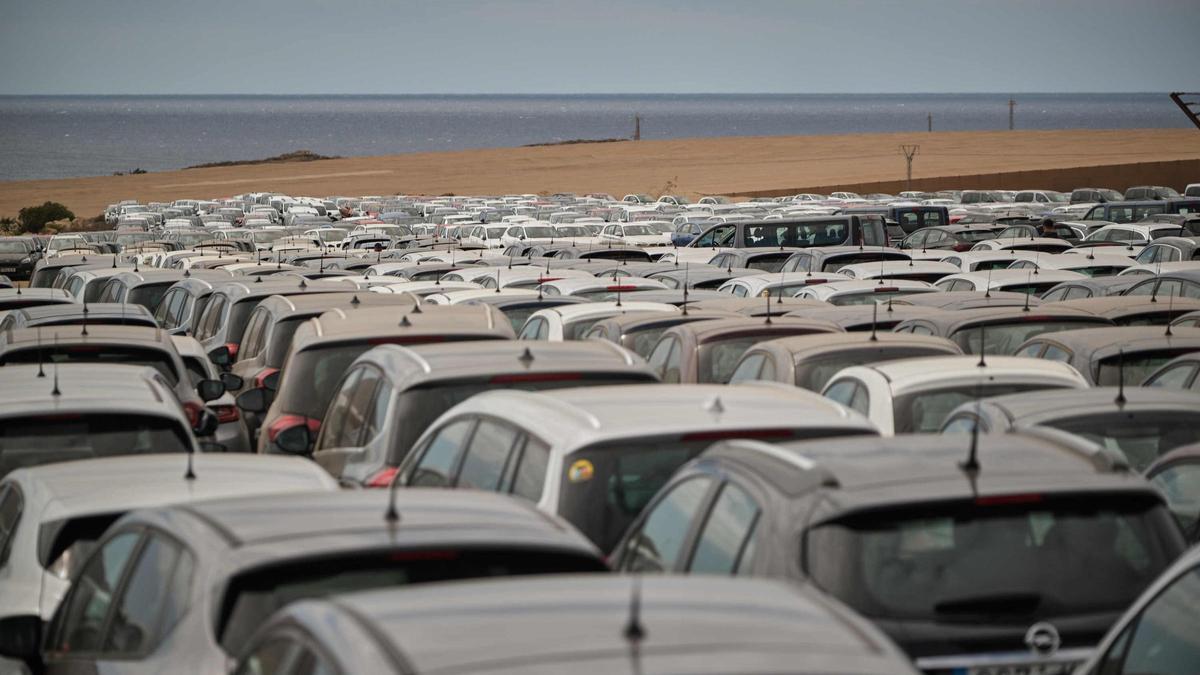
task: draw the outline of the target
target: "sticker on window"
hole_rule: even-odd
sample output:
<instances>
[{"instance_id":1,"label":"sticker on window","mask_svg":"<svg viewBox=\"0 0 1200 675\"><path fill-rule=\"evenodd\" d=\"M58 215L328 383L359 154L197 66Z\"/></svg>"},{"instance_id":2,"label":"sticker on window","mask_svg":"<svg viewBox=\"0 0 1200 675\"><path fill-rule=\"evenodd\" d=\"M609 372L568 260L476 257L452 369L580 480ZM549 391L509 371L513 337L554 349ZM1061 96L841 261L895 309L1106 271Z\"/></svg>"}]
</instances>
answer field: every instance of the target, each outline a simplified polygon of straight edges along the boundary
<instances>
[{"instance_id":1,"label":"sticker on window","mask_svg":"<svg viewBox=\"0 0 1200 675\"><path fill-rule=\"evenodd\" d=\"M588 460L582 459L574 462L568 469L568 480L573 483L584 482L593 478L594 474L594 465Z\"/></svg>"}]
</instances>

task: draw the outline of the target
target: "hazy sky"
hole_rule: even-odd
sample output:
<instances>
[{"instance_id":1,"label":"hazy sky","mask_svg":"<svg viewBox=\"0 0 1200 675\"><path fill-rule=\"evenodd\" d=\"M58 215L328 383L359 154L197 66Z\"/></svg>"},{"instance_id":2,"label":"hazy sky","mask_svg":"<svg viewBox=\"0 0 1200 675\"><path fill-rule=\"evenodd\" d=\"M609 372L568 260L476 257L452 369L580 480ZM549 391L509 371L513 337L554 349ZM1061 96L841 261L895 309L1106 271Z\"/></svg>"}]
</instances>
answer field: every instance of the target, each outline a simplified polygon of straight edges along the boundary
<instances>
[{"instance_id":1,"label":"hazy sky","mask_svg":"<svg viewBox=\"0 0 1200 675\"><path fill-rule=\"evenodd\" d=\"M1200 90L1200 0L509 0L0 0L0 94L364 93L823 92L1030 92Z\"/></svg>"}]
</instances>

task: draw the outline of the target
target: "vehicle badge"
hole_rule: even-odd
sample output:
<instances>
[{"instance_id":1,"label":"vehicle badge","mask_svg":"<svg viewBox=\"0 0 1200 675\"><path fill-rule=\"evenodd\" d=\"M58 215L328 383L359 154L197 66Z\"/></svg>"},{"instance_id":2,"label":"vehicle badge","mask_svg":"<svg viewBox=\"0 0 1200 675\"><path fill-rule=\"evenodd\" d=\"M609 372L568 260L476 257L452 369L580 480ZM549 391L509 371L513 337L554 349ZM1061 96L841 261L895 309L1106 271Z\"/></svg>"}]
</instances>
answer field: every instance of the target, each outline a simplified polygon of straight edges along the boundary
<instances>
[{"instance_id":1,"label":"vehicle badge","mask_svg":"<svg viewBox=\"0 0 1200 675\"><path fill-rule=\"evenodd\" d=\"M1037 622L1029 628L1024 637L1024 641L1033 653L1042 656L1050 655L1057 651L1061 644L1061 639L1058 631L1052 624L1045 622Z\"/></svg>"}]
</instances>

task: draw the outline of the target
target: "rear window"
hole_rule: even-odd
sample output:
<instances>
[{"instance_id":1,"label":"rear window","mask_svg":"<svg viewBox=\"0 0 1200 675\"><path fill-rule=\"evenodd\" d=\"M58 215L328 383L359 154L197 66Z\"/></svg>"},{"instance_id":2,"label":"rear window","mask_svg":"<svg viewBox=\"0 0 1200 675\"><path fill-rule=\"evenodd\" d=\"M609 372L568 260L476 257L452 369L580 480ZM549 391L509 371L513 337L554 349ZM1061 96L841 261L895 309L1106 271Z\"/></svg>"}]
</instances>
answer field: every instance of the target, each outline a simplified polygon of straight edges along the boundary
<instances>
[{"instance_id":1,"label":"rear window","mask_svg":"<svg viewBox=\"0 0 1200 675\"><path fill-rule=\"evenodd\" d=\"M25 349L5 354L0 360L0 364L33 364L42 361L46 363L107 363L154 367L173 386L178 383L180 374L176 370L176 366L169 353L160 350L114 345L85 344L59 347L45 345L40 349Z\"/></svg>"},{"instance_id":2,"label":"rear window","mask_svg":"<svg viewBox=\"0 0 1200 675\"><path fill-rule=\"evenodd\" d=\"M1042 383L1014 384L994 384L985 383L958 386L911 393L896 397L893 403L894 433L937 433L948 414L961 404L981 398L1038 390L1062 388L1061 386Z\"/></svg>"},{"instance_id":3,"label":"rear window","mask_svg":"<svg viewBox=\"0 0 1200 675\"><path fill-rule=\"evenodd\" d=\"M840 245L850 240L850 219L833 219L828 221L797 223L762 223L748 224L744 228L742 245L747 248L786 247L812 247Z\"/></svg>"},{"instance_id":4,"label":"rear window","mask_svg":"<svg viewBox=\"0 0 1200 675\"><path fill-rule=\"evenodd\" d=\"M1200 441L1200 412L1190 412L1181 410L1157 411L1128 409L1118 412L1106 412L1102 414L1043 421L1038 423L1082 436L1109 449L1119 451L1125 455L1134 470L1141 472L1162 455L1176 447Z\"/></svg>"},{"instance_id":5,"label":"rear window","mask_svg":"<svg viewBox=\"0 0 1200 675\"><path fill-rule=\"evenodd\" d=\"M810 328L798 327L794 330L777 330L748 334L732 334L716 340L707 341L699 346L697 381L701 383L727 383L744 353L751 347L760 342L795 335L804 335L816 332Z\"/></svg>"},{"instance_id":6,"label":"rear window","mask_svg":"<svg viewBox=\"0 0 1200 675\"><path fill-rule=\"evenodd\" d=\"M156 310L163 297L166 293L173 285L174 281L162 282L164 283L139 285L131 290L126 301L130 303L144 306L152 313Z\"/></svg>"},{"instance_id":7,"label":"rear window","mask_svg":"<svg viewBox=\"0 0 1200 675\"><path fill-rule=\"evenodd\" d=\"M862 349L842 351L828 356L804 359L796 366L795 377L796 386L813 391L820 392L833 376L841 370L853 366L890 360L928 356L946 355L948 351L918 347L892 348L867 347Z\"/></svg>"},{"instance_id":8,"label":"rear window","mask_svg":"<svg viewBox=\"0 0 1200 675\"><path fill-rule=\"evenodd\" d=\"M190 447L189 435L180 422L166 417L120 413L106 414L64 414L0 419L0 477L17 468L36 466L56 462L134 454L187 452Z\"/></svg>"},{"instance_id":9,"label":"rear window","mask_svg":"<svg viewBox=\"0 0 1200 675\"><path fill-rule=\"evenodd\" d=\"M1101 361L1096 367L1096 386L1116 386L1122 381L1122 369L1124 384L1128 386L1138 386L1152 373L1176 357L1197 350L1193 347L1175 349L1127 353L1123 356L1112 356Z\"/></svg>"},{"instance_id":10,"label":"rear window","mask_svg":"<svg viewBox=\"0 0 1200 675\"><path fill-rule=\"evenodd\" d=\"M1007 323L997 323L965 328L954 333L949 337L968 354L979 354L982 345L987 354L1006 355L1014 354L1019 346L1029 339L1044 333L1100 327L1110 325L1108 321L1070 320L1038 320L1034 317Z\"/></svg>"},{"instance_id":11,"label":"rear window","mask_svg":"<svg viewBox=\"0 0 1200 675\"><path fill-rule=\"evenodd\" d=\"M1124 611L1182 550L1182 542L1167 510L1151 497L1091 494L1076 497L1032 494L933 504L915 509L874 510L813 529L806 538L807 567L816 584L869 618L968 623L1011 617L1013 621L1031 622L1030 616L1051 616Z\"/></svg>"},{"instance_id":12,"label":"rear window","mask_svg":"<svg viewBox=\"0 0 1200 675\"><path fill-rule=\"evenodd\" d=\"M232 579L223 599L217 629L222 647L227 654L237 654L251 635L278 609L296 601L352 592L462 579L557 573L601 572L607 570L600 561L581 552L549 551L542 547L529 550L510 548L449 548L396 550L369 554L352 554L295 560L250 571Z\"/></svg>"},{"instance_id":13,"label":"rear window","mask_svg":"<svg viewBox=\"0 0 1200 675\"><path fill-rule=\"evenodd\" d=\"M792 252L788 251L783 253L767 255L760 255L753 258L747 262L747 268L758 270L769 273L779 272L782 268L787 259L791 256Z\"/></svg>"}]
</instances>

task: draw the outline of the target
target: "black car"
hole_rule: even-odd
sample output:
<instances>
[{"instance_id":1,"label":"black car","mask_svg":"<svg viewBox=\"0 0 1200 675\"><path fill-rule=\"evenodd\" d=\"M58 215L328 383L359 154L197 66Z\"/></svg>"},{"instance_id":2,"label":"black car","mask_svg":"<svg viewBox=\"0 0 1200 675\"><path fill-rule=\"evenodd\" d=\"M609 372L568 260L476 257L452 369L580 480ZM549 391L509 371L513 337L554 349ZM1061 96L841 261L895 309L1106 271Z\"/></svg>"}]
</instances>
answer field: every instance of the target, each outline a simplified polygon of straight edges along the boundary
<instances>
[{"instance_id":1,"label":"black car","mask_svg":"<svg viewBox=\"0 0 1200 675\"><path fill-rule=\"evenodd\" d=\"M883 217L873 214L862 215L820 216L770 220L746 221L724 223L711 227L689 244L688 248L744 248L817 247L850 245L857 246L879 247L888 244L888 238Z\"/></svg>"},{"instance_id":2,"label":"black car","mask_svg":"<svg viewBox=\"0 0 1200 675\"><path fill-rule=\"evenodd\" d=\"M1104 203L1112 201L1120 201L1124 199L1123 194L1115 190L1099 188L1078 188L1072 191L1069 200L1070 204L1093 203Z\"/></svg>"},{"instance_id":3,"label":"black car","mask_svg":"<svg viewBox=\"0 0 1200 675\"><path fill-rule=\"evenodd\" d=\"M902 250L940 250L969 251L975 244L988 239L994 239L1002 228L993 224L956 224L922 228L905 237L896 247Z\"/></svg>"},{"instance_id":4,"label":"black car","mask_svg":"<svg viewBox=\"0 0 1200 675\"><path fill-rule=\"evenodd\" d=\"M1065 672L1087 657L1113 621L1184 550L1184 538L1161 493L1114 456L1074 436L1051 430L1025 430L1002 435L836 439L775 445L745 440L720 443L677 471L636 520L612 554L615 569L632 572L683 572L805 579L850 606L889 634L926 673L1003 672Z\"/></svg>"},{"instance_id":5,"label":"black car","mask_svg":"<svg viewBox=\"0 0 1200 675\"><path fill-rule=\"evenodd\" d=\"M0 237L0 273L12 280L23 281L28 281L32 274L34 266L41 257L41 253L36 249L31 239L20 237Z\"/></svg>"}]
</instances>

